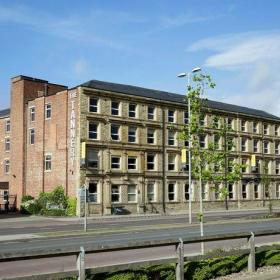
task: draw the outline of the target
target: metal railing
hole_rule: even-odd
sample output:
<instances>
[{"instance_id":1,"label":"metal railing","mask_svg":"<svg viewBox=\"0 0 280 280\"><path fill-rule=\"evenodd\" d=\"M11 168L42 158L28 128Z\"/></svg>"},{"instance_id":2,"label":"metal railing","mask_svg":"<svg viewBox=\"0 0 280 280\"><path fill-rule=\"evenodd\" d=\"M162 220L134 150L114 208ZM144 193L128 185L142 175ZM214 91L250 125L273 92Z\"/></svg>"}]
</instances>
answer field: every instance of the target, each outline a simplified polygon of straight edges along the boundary
<instances>
[{"instance_id":1,"label":"metal railing","mask_svg":"<svg viewBox=\"0 0 280 280\"><path fill-rule=\"evenodd\" d=\"M280 234L280 230L273 231L263 231L246 233L228 234L223 234L210 236L196 237L150 241L135 242L124 244L117 244L101 246L101 245L77 249L61 249L46 251L38 251L15 253L0 254L0 263L15 261L35 259L41 259L66 256L76 256L76 269L65 271L56 271L45 274L8 278L4 278L7 280L16 280L55 279L60 278L78 276L80 280L84 280L86 275L102 273L112 271L120 271L138 267L150 266L174 263L176 264L176 280L184 280L184 261L194 261L218 257L222 257L234 255L249 254L248 263L248 272L255 272L255 254L256 252L280 249L280 245L260 247L255 247L255 237L278 235ZM91 254L104 252L123 251L138 249L161 247L166 247L169 246L175 246L175 252L174 256L163 258L158 258L138 261L120 264L116 263L109 265L86 268L85 263L86 255ZM243 239L247 238L247 248L213 254L189 256L184 253L184 245L205 242L239 239Z\"/></svg>"}]
</instances>

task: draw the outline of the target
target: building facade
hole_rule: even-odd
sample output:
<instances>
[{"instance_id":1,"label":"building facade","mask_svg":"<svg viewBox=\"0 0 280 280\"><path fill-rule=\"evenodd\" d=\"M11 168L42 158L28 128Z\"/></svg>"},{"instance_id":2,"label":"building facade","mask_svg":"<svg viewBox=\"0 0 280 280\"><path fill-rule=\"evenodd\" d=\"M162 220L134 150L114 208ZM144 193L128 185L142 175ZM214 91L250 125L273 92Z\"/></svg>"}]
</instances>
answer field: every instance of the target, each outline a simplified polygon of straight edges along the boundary
<instances>
[{"instance_id":1,"label":"building facade","mask_svg":"<svg viewBox=\"0 0 280 280\"><path fill-rule=\"evenodd\" d=\"M181 149L188 146L187 140L178 139L179 133L174 127L178 125L187 125L188 119L187 104L184 100L185 96L171 93L136 87L93 80L71 89L61 85L50 84L46 81L23 76L12 78L11 95L11 110L0 111L0 163L2 167L0 171L0 191L16 196L16 207L18 208L23 195L38 196L40 192L49 192L59 185L63 186L67 195L78 198L77 214L84 212L84 205L80 199L79 191L84 185L89 191L89 201L86 206L89 215L110 215L113 206L123 206L128 213L151 213L187 210L190 197L188 181L188 168L182 169ZM209 143L223 141L215 138L215 131L210 125L213 121L213 114L222 117L233 130L229 135L235 143L230 160L247 165L243 170L242 180L228 185L229 192L228 203L231 208L254 207L262 207L269 201L273 201L275 205L280 205L280 179L279 175L280 161L279 149L280 139L280 118L263 111L212 101L208 105L212 110L211 115L207 113L202 121L208 130L201 141L201 147L207 149ZM221 207L225 204L220 199L219 189L223 184L203 182L203 198L205 209ZM198 182L193 180L192 192L193 209L199 209L199 195ZM265 188L261 180L265 165L268 169L269 187Z\"/></svg>"}]
</instances>

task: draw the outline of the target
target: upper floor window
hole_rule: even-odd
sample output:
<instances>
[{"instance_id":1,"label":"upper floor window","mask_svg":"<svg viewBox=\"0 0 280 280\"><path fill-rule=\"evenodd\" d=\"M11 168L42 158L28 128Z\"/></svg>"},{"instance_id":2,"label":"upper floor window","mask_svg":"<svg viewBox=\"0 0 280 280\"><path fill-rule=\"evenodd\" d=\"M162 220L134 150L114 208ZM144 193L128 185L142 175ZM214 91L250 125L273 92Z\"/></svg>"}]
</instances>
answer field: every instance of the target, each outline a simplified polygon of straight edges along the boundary
<instances>
[{"instance_id":1,"label":"upper floor window","mask_svg":"<svg viewBox=\"0 0 280 280\"><path fill-rule=\"evenodd\" d=\"M152 129L148 129L147 134L147 143L150 144L154 144L155 139L154 141L154 135L155 131Z\"/></svg>"},{"instance_id":2,"label":"upper floor window","mask_svg":"<svg viewBox=\"0 0 280 280\"><path fill-rule=\"evenodd\" d=\"M176 156L174 155L168 155L168 170L171 171L175 171L176 160Z\"/></svg>"},{"instance_id":3,"label":"upper floor window","mask_svg":"<svg viewBox=\"0 0 280 280\"><path fill-rule=\"evenodd\" d=\"M132 118L136 118L136 105L134 104L129 104L129 117Z\"/></svg>"},{"instance_id":4,"label":"upper floor window","mask_svg":"<svg viewBox=\"0 0 280 280\"><path fill-rule=\"evenodd\" d=\"M147 116L149 120L154 120L155 118L154 114L155 108L153 107L148 107L148 115Z\"/></svg>"},{"instance_id":5,"label":"upper floor window","mask_svg":"<svg viewBox=\"0 0 280 280\"><path fill-rule=\"evenodd\" d=\"M218 117L214 117L213 122L213 124L214 128L218 128L219 126L219 118Z\"/></svg>"},{"instance_id":6,"label":"upper floor window","mask_svg":"<svg viewBox=\"0 0 280 280\"><path fill-rule=\"evenodd\" d=\"M257 122L253 122L253 133L258 133L258 123Z\"/></svg>"},{"instance_id":7,"label":"upper floor window","mask_svg":"<svg viewBox=\"0 0 280 280\"><path fill-rule=\"evenodd\" d=\"M137 168L137 157L133 157L129 156L128 159L128 164L127 162L128 166L128 170L136 170Z\"/></svg>"},{"instance_id":8,"label":"upper floor window","mask_svg":"<svg viewBox=\"0 0 280 280\"><path fill-rule=\"evenodd\" d=\"M233 172L234 158L228 158L228 171L229 173Z\"/></svg>"},{"instance_id":9,"label":"upper floor window","mask_svg":"<svg viewBox=\"0 0 280 280\"><path fill-rule=\"evenodd\" d=\"M275 164L275 174L278 175L280 174L279 172L280 168L280 162L278 161L276 161Z\"/></svg>"},{"instance_id":10,"label":"upper floor window","mask_svg":"<svg viewBox=\"0 0 280 280\"><path fill-rule=\"evenodd\" d=\"M279 155L279 142L275 142L275 155Z\"/></svg>"},{"instance_id":11,"label":"upper floor window","mask_svg":"<svg viewBox=\"0 0 280 280\"><path fill-rule=\"evenodd\" d=\"M45 171L51 171L52 156L50 155L46 155L45 158Z\"/></svg>"},{"instance_id":12,"label":"upper floor window","mask_svg":"<svg viewBox=\"0 0 280 280\"><path fill-rule=\"evenodd\" d=\"M188 124L189 120L189 115L188 111L185 111L184 114L184 124Z\"/></svg>"},{"instance_id":13,"label":"upper floor window","mask_svg":"<svg viewBox=\"0 0 280 280\"><path fill-rule=\"evenodd\" d=\"M168 145L173 146L175 145L175 132L173 131L169 131L168 134Z\"/></svg>"},{"instance_id":14,"label":"upper floor window","mask_svg":"<svg viewBox=\"0 0 280 280\"><path fill-rule=\"evenodd\" d=\"M278 183L276 186L276 197L279 198L280 196L280 186Z\"/></svg>"},{"instance_id":15,"label":"upper floor window","mask_svg":"<svg viewBox=\"0 0 280 280\"><path fill-rule=\"evenodd\" d=\"M233 120L230 118L228 118L227 121L228 128L231 129L233 128Z\"/></svg>"},{"instance_id":16,"label":"upper floor window","mask_svg":"<svg viewBox=\"0 0 280 280\"><path fill-rule=\"evenodd\" d=\"M114 115L119 116L120 114L119 109L120 103L115 101L112 101L111 104L111 115Z\"/></svg>"},{"instance_id":17,"label":"upper floor window","mask_svg":"<svg viewBox=\"0 0 280 280\"><path fill-rule=\"evenodd\" d=\"M97 140L98 138L98 124L93 123L89 123L89 139L93 140Z\"/></svg>"},{"instance_id":18,"label":"upper floor window","mask_svg":"<svg viewBox=\"0 0 280 280\"><path fill-rule=\"evenodd\" d=\"M200 118L200 125L203 126L205 125L205 115L201 115Z\"/></svg>"},{"instance_id":19,"label":"upper floor window","mask_svg":"<svg viewBox=\"0 0 280 280\"><path fill-rule=\"evenodd\" d=\"M87 161L88 168L94 169L98 169L98 165L99 161L98 151L92 150L88 150L88 154Z\"/></svg>"},{"instance_id":20,"label":"upper floor window","mask_svg":"<svg viewBox=\"0 0 280 280\"><path fill-rule=\"evenodd\" d=\"M253 140L253 150L254 152L258 152L258 145L259 141L257 140Z\"/></svg>"},{"instance_id":21,"label":"upper floor window","mask_svg":"<svg viewBox=\"0 0 280 280\"><path fill-rule=\"evenodd\" d=\"M7 158L5 161L5 174L9 174L10 162L9 158L8 160Z\"/></svg>"},{"instance_id":22,"label":"upper floor window","mask_svg":"<svg viewBox=\"0 0 280 280\"><path fill-rule=\"evenodd\" d=\"M30 144L30 145L34 145L35 143L35 129L33 128L31 129L30 130L30 142L29 140Z\"/></svg>"},{"instance_id":23,"label":"upper floor window","mask_svg":"<svg viewBox=\"0 0 280 280\"><path fill-rule=\"evenodd\" d=\"M266 155L269 151L269 144L266 140L263 144L264 146L264 153L266 153Z\"/></svg>"},{"instance_id":24,"label":"upper floor window","mask_svg":"<svg viewBox=\"0 0 280 280\"><path fill-rule=\"evenodd\" d=\"M266 136L268 133L268 124L264 124L263 127L263 132Z\"/></svg>"},{"instance_id":25,"label":"upper floor window","mask_svg":"<svg viewBox=\"0 0 280 280\"><path fill-rule=\"evenodd\" d=\"M199 136L200 138L200 148L205 148L206 144L205 145L205 140L206 136L205 135L201 135Z\"/></svg>"},{"instance_id":26,"label":"upper floor window","mask_svg":"<svg viewBox=\"0 0 280 280\"><path fill-rule=\"evenodd\" d=\"M247 172L247 166L246 168L247 164L247 159L242 159L242 172L245 173Z\"/></svg>"},{"instance_id":27,"label":"upper floor window","mask_svg":"<svg viewBox=\"0 0 280 280\"><path fill-rule=\"evenodd\" d=\"M30 107L30 122L34 122L35 120L35 107Z\"/></svg>"},{"instance_id":28,"label":"upper floor window","mask_svg":"<svg viewBox=\"0 0 280 280\"><path fill-rule=\"evenodd\" d=\"M129 127L128 130L128 142L131 143L135 143L136 141L136 128L134 127Z\"/></svg>"},{"instance_id":29,"label":"upper floor window","mask_svg":"<svg viewBox=\"0 0 280 280\"><path fill-rule=\"evenodd\" d=\"M220 137L218 135L214 135L214 141L215 149L217 149L217 151L220 147Z\"/></svg>"},{"instance_id":30,"label":"upper floor window","mask_svg":"<svg viewBox=\"0 0 280 280\"><path fill-rule=\"evenodd\" d=\"M6 133L9 133L10 131L10 120L6 120Z\"/></svg>"},{"instance_id":31,"label":"upper floor window","mask_svg":"<svg viewBox=\"0 0 280 280\"><path fill-rule=\"evenodd\" d=\"M247 150L247 139L243 138L241 140L241 149L243 152Z\"/></svg>"},{"instance_id":32,"label":"upper floor window","mask_svg":"<svg viewBox=\"0 0 280 280\"><path fill-rule=\"evenodd\" d=\"M51 104L49 103L50 104L46 104L45 107L45 117L46 119L50 119L51 117Z\"/></svg>"},{"instance_id":33,"label":"upper floor window","mask_svg":"<svg viewBox=\"0 0 280 280\"><path fill-rule=\"evenodd\" d=\"M175 122L175 111L170 109L168 111L168 122L173 123Z\"/></svg>"},{"instance_id":34,"label":"upper floor window","mask_svg":"<svg viewBox=\"0 0 280 280\"><path fill-rule=\"evenodd\" d=\"M120 127L118 126L112 125L111 128L111 140L114 141L120 141L119 131Z\"/></svg>"},{"instance_id":35,"label":"upper floor window","mask_svg":"<svg viewBox=\"0 0 280 280\"><path fill-rule=\"evenodd\" d=\"M275 125L275 136L278 136L279 134L279 126L277 125Z\"/></svg>"},{"instance_id":36,"label":"upper floor window","mask_svg":"<svg viewBox=\"0 0 280 280\"><path fill-rule=\"evenodd\" d=\"M241 131L244 132L246 131L246 122L247 121L243 120L241 122Z\"/></svg>"},{"instance_id":37,"label":"upper floor window","mask_svg":"<svg viewBox=\"0 0 280 280\"><path fill-rule=\"evenodd\" d=\"M155 155L152 154L148 154L147 157L147 170L154 170L155 168Z\"/></svg>"},{"instance_id":38,"label":"upper floor window","mask_svg":"<svg viewBox=\"0 0 280 280\"><path fill-rule=\"evenodd\" d=\"M89 194L89 198L90 202L98 202L98 183L96 182L90 182L89 185L89 190L88 188Z\"/></svg>"},{"instance_id":39,"label":"upper floor window","mask_svg":"<svg viewBox=\"0 0 280 280\"><path fill-rule=\"evenodd\" d=\"M234 141L233 137L229 137L228 139L227 148L230 152L231 151L234 145Z\"/></svg>"},{"instance_id":40,"label":"upper floor window","mask_svg":"<svg viewBox=\"0 0 280 280\"><path fill-rule=\"evenodd\" d=\"M214 187L214 191L215 199L218 200L219 200L221 195L220 192L220 184L219 183L215 183Z\"/></svg>"},{"instance_id":41,"label":"upper floor window","mask_svg":"<svg viewBox=\"0 0 280 280\"><path fill-rule=\"evenodd\" d=\"M92 98L91 96L89 104L89 112L93 113L97 113L98 111L98 99L96 98Z\"/></svg>"},{"instance_id":42,"label":"upper floor window","mask_svg":"<svg viewBox=\"0 0 280 280\"><path fill-rule=\"evenodd\" d=\"M120 169L121 167L121 156L111 156L111 169Z\"/></svg>"},{"instance_id":43,"label":"upper floor window","mask_svg":"<svg viewBox=\"0 0 280 280\"><path fill-rule=\"evenodd\" d=\"M6 138L5 139L5 151L7 151L5 152L10 151L10 138L8 137Z\"/></svg>"}]
</instances>

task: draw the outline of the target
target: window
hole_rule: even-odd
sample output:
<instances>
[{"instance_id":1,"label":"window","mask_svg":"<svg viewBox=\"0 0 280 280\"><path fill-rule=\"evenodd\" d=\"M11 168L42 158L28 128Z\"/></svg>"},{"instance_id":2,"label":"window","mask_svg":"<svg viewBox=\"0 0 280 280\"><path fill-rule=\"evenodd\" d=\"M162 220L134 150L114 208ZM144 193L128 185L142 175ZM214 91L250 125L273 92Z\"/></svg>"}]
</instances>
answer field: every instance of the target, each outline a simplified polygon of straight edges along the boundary
<instances>
[{"instance_id":1,"label":"window","mask_svg":"<svg viewBox=\"0 0 280 280\"><path fill-rule=\"evenodd\" d=\"M121 157L119 156L111 156L111 169L120 169L121 167Z\"/></svg>"},{"instance_id":2,"label":"window","mask_svg":"<svg viewBox=\"0 0 280 280\"><path fill-rule=\"evenodd\" d=\"M277 142L275 142L275 155L279 155L279 143Z\"/></svg>"},{"instance_id":3,"label":"window","mask_svg":"<svg viewBox=\"0 0 280 280\"><path fill-rule=\"evenodd\" d=\"M147 195L148 201L155 201L155 183L153 182L149 182L147 185Z\"/></svg>"},{"instance_id":4,"label":"window","mask_svg":"<svg viewBox=\"0 0 280 280\"><path fill-rule=\"evenodd\" d=\"M50 155L46 155L45 158L45 171L51 171L52 156Z\"/></svg>"},{"instance_id":5,"label":"window","mask_svg":"<svg viewBox=\"0 0 280 280\"><path fill-rule=\"evenodd\" d=\"M233 168L234 158L229 158L228 161L228 172L231 172L229 173L233 172Z\"/></svg>"},{"instance_id":6,"label":"window","mask_svg":"<svg viewBox=\"0 0 280 280\"><path fill-rule=\"evenodd\" d=\"M246 184L242 184L242 198L245 199L247 198L247 188Z\"/></svg>"},{"instance_id":7,"label":"window","mask_svg":"<svg viewBox=\"0 0 280 280\"><path fill-rule=\"evenodd\" d=\"M169 131L168 134L168 145L170 146L174 146L175 144L175 132L173 131Z\"/></svg>"},{"instance_id":8,"label":"window","mask_svg":"<svg viewBox=\"0 0 280 280\"><path fill-rule=\"evenodd\" d=\"M189 200L190 196L190 191L189 184L185 184L184 186L185 200Z\"/></svg>"},{"instance_id":9,"label":"window","mask_svg":"<svg viewBox=\"0 0 280 280\"><path fill-rule=\"evenodd\" d=\"M7 158L5 161L5 174L9 174L10 162L9 158L8 160Z\"/></svg>"},{"instance_id":10,"label":"window","mask_svg":"<svg viewBox=\"0 0 280 280\"><path fill-rule=\"evenodd\" d=\"M35 107L30 107L30 122L34 122L35 120Z\"/></svg>"},{"instance_id":11,"label":"window","mask_svg":"<svg viewBox=\"0 0 280 280\"><path fill-rule=\"evenodd\" d=\"M275 125L275 136L278 136L279 132L278 134L279 128L279 126L277 125Z\"/></svg>"},{"instance_id":12,"label":"window","mask_svg":"<svg viewBox=\"0 0 280 280\"><path fill-rule=\"evenodd\" d=\"M119 126L114 126L113 124L111 127L111 140L114 141L120 141L119 132Z\"/></svg>"},{"instance_id":13,"label":"window","mask_svg":"<svg viewBox=\"0 0 280 280\"><path fill-rule=\"evenodd\" d=\"M98 99L96 98L90 98L89 107L89 112L93 113L97 113L98 111Z\"/></svg>"},{"instance_id":14,"label":"window","mask_svg":"<svg viewBox=\"0 0 280 280\"><path fill-rule=\"evenodd\" d=\"M155 108L153 107L148 107L148 119L150 120L154 120L154 116L155 118L154 114Z\"/></svg>"},{"instance_id":15,"label":"window","mask_svg":"<svg viewBox=\"0 0 280 280\"><path fill-rule=\"evenodd\" d=\"M216 150L218 150L220 147L219 141L220 143L220 137L218 135L214 135L214 145Z\"/></svg>"},{"instance_id":16,"label":"window","mask_svg":"<svg viewBox=\"0 0 280 280\"><path fill-rule=\"evenodd\" d=\"M111 115L113 115L118 116L119 114L119 102L113 101L111 103Z\"/></svg>"},{"instance_id":17,"label":"window","mask_svg":"<svg viewBox=\"0 0 280 280\"><path fill-rule=\"evenodd\" d=\"M10 131L10 120L6 120L6 133L9 133Z\"/></svg>"},{"instance_id":18,"label":"window","mask_svg":"<svg viewBox=\"0 0 280 280\"><path fill-rule=\"evenodd\" d=\"M148 129L147 134L147 143L150 144L154 144L154 135L155 131L151 129Z\"/></svg>"},{"instance_id":19,"label":"window","mask_svg":"<svg viewBox=\"0 0 280 280\"><path fill-rule=\"evenodd\" d=\"M247 169L248 168L244 166L247 166L247 159L242 159L242 163L243 167L242 168L242 173L246 173Z\"/></svg>"},{"instance_id":20,"label":"window","mask_svg":"<svg viewBox=\"0 0 280 280\"><path fill-rule=\"evenodd\" d=\"M275 166L275 174L278 175L280 174L279 172L280 170L279 166L280 168L280 162L278 161L276 161Z\"/></svg>"},{"instance_id":21,"label":"window","mask_svg":"<svg viewBox=\"0 0 280 280\"><path fill-rule=\"evenodd\" d=\"M147 170L154 170L155 164L155 155L148 154L147 157Z\"/></svg>"},{"instance_id":22,"label":"window","mask_svg":"<svg viewBox=\"0 0 280 280\"><path fill-rule=\"evenodd\" d=\"M205 115L201 115L200 118L200 125L203 126L205 125Z\"/></svg>"},{"instance_id":23,"label":"window","mask_svg":"<svg viewBox=\"0 0 280 280\"><path fill-rule=\"evenodd\" d=\"M280 184L276 185L276 197L279 198L280 196L280 185L278 185Z\"/></svg>"},{"instance_id":24,"label":"window","mask_svg":"<svg viewBox=\"0 0 280 280\"><path fill-rule=\"evenodd\" d=\"M254 152L258 152L258 142L260 141L256 140L253 140L253 150Z\"/></svg>"},{"instance_id":25,"label":"window","mask_svg":"<svg viewBox=\"0 0 280 280\"><path fill-rule=\"evenodd\" d=\"M175 171L175 166L176 156L174 155L168 155L168 170L171 171Z\"/></svg>"},{"instance_id":26,"label":"window","mask_svg":"<svg viewBox=\"0 0 280 280\"><path fill-rule=\"evenodd\" d=\"M255 122L253 124L253 133L258 133L258 124L259 123Z\"/></svg>"},{"instance_id":27,"label":"window","mask_svg":"<svg viewBox=\"0 0 280 280\"><path fill-rule=\"evenodd\" d=\"M268 142L266 141L263 143L264 147L264 153L267 154L268 152Z\"/></svg>"},{"instance_id":28,"label":"window","mask_svg":"<svg viewBox=\"0 0 280 280\"><path fill-rule=\"evenodd\" d=\"M247 139L242 138L241 141L241 149L244 153L247 149Z\"/></svg>"},{"instance_id":29,"label":"window","mask_svg":"<svg viewBox=\"0 0 280 280\"><path fill-rule=\"evenodd\" d=\"M220 188L219 183L215 183L215 188L214 193L215 191L214 196L215 194L215 200L219 200L220 198Z\"/></svg>"},{"instance_id":30,"label":"window","mask_svg":"<svg viewBox=\"0 0 280 280\"><path fill-rule=\"evenodd\" d=\"M200 148L205 148L205 135L200 135Z\"/></svg>"},{"instance_id":31,"label":"window","mask_svg":"<svg viewBox=\"0 0 280 280\"><path fill-rule=\"evenodd\" d=\"M232 129L233 120L230 118L227 119L227 124L229 129Z\"/></svg>"},{"instance_id":32,"label":"window","mask_svg":"<svg viewBox=\"0 0 280 280\"><path fill-rule=\"evenodd\" d=\"M184 114L184 124L188 124L189 122L189 115L188 111L185 111Z\"/></svg>"},{"instance_id":33,"label":"window","mask_svg":"<svg viewBox=\"0 0 280 280\"><path fill-rule=\"evenodd\" d=\"M93 123L89 123L89 139L92 140L97 140L98 138L98 124Z\"/></svg>"},{"instance_id":34,"label":"window","mask_svg":"<svg viewBox=\"0 0 280 280\"><path fill-rule=\"evenodd\" d=\"M128 130L128 142L131 143L135 143L136 141L136 128L133 127L129 127Z\"/></svg>"},{"instance_id":35,"label":"window","mask_svg":"<svg viewBox=\"0 0 280 280\"><path fill-rule=\"evenodd\" d=\"M216 173L220 171L221 171L220 168L220 164L218 163L214 163L214 172Z\"/></svg>"},{"instance_id":36,"label":"window","mask_svg":"<svg viewBox=\"0 0 280 280\"><path fill-rule=\"evenodd\" d=\"M169 183L168 186L168 197L169 201L175 201L175 184L173 183Z\"/></svg>"},{"instance_id":37,"label":"window","mask_svg":"<svg viewBox=\"0 0 280 280\"><path fill-rule=\"evenodd\" d=\"M112 185L111 188L111 201L112 203L116 202L120 202L120 186L118 185Z\"/></svg>"},{"instance_id":38,"label":"window","mask_svg":"<svg viewBox=\"0 0 280 280\"><path fill-rule=\"evenodd\" d=\"M257 184L254 184L254 195L255 199L258 199L259 197L259 189Z\"/></svg>"},{"instance_id":39,"label":"window","mask_svg":"<svg viewBox=\"0 0 280 280\"><path fill-rule=\"evenodd\" d=\"M228 195L229 199L233 199L233 184L228 184L228 190L229 194Z\"/></svg>"},{"instance_id":40,"label":"window","mask_svg":"<svg viewBox=\"0 0 280 280\"><path fill-rule=\"evenodd\" d=\"M268 133L268 124L264 124L263 127L263 132L266 136Z\"/></svg>"},{"instance_id":41,"label":"window","mask_svg":"<svg viewBox=\"0 0 280 280\"><path fill-rule=\"evenodd\" d=\"M136 105L134 104L129 104L129 117L132 118L136 118Z\"/></svg>"},{"instance_id":42,"label":"window","mask_svg":"<svg viewBox=\"0 0 280 280\"><path fill-rule=\"evenodd\" d=\"M50 104L46 104L45 107L45 117L46 119L50 119L51 117L51 104L49 103Z\"/></svg>"},{"instance_id":43,"label":"window","mask_svg":"<svg viewBox=\"0 0 280 280\"><path fill-rule=\"evenodd\" d=\"M35 131L33 127L31 130L30 128L30 145L34 145L35 141Z\"/></svg>"},{"instance_id":44,"label":"window","mask_svg":"<svg viewBox=\"0 0 280 280\"><path fill-rule=\"evenodd\" d=\"M9 199L9 191L8 190L4 190L4 195L3 200L6 201Z\"/></svg>"},{"instance_id":45,"label":"window","mask_svg":"<svg viewBox=\"0 0 280 280\"><path fill-rule=\"evenodd\" d=\"M214 117L213 124L214 128L218 128L219 126L219 118L218 117Z\"/></svg>"},{"instance_id":46,"label":"window","mask_svg":"<svg viewBox=\"0 0 280 280\"><path fill-rule=\"evenodd\" d=\"M98 151L90 150L88 150L88 168L93 169L98 169L98 161L99 163Z\"/></svg>"},{"instance_id":47,"label":"window","mask_svg":"<svg viewBox=\"0 0 280 280\"><path fill-rule=\"evenodd\" d=\"M136 170L137 168L137 157L130 157L129 155L128 160L128 169L131 170Z\"/></svg>"},{"instance_id":48,"label":"window","mask_svg":"<svg viewBox=\"0 0 280 280\"><path fill-rule=\"evenodd\" d=\"M136 185L128 185L127 193L128 197L128 202L135 202L137 201L136 196L137 192Z\"/></svg>"},{"instance_id":49,"label":"window","mask_svg":"<svg viewBox=\"0 0 280 280\"><path fill-rule=\"evenodd\" d=\"M234 141L232 137L229 137L228 139L228 143L227 147L229 151L231 151L234 145Z\"/></svg>"},{"instance_id":50,"label":"window","mask_svg":"<svg viewBox=\"0 0 280 280\"><path fill-rule=\"evenodd\" d=\"M243 120L241 122L241 131L244 132L246 131L246 122L247 121Z\"/></svg>"},{"instance_id":51,"label":"window","mask_svg":"<svg viewBox=\"0 0 280 280\"><path fill-rule=\"evenodd\" d=\"M184 140L184 143L185 147L189 147L189 141L191 140Z\"/></svg>"},{"instance_id":52,"label":"window","mask_svg":"<svg viewBox=\"0 0 280 280\"><path fill-rule=\"evenodd\" d=\"M173 123L175 122L175 111L170 109L168 111L168 122Z\"/></svg>"},{"instance_id":53,"label":"window","mask_svg":"<svg viewBox=\"0 0 280 280\"><path fill-rule=\"evenodd\" d=\"M10 151L10 138L8 137L6 138L5 139L5 150L6 152Z\"/></svg>"},{"instance_id":54,"label":"window","mask_svg":"<svg viewBox=\"0 0 280 280\"><path fill-rule=\"evenodd\" d=\"M98 183L96 182L90 182L89 185L89 190L88 188L89 196L89 201L92 202L96 202L94 203L98 202Z\"/></svg>"}]
</instances>

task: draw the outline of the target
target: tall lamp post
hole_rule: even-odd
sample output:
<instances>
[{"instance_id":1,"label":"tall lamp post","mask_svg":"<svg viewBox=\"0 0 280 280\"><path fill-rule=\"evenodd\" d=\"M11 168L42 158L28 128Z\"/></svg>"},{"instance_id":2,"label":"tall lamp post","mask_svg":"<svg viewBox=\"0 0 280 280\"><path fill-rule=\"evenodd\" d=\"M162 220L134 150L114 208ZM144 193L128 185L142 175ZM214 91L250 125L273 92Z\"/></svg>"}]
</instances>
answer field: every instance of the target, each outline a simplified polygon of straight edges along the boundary
<instances>
[{"instance_id":1,"label":"tall lamp post","mask_svg":"<svg viewBox=\"0 0 280 280\"><path fill-rule=\"evenodd\" d=\"M188 158L189 162L189 222L191 225L192 221L192 196L193 192L192 189L191 170L191 139L190 135L191 131L190 124L188 127L189 138L188 142L189 146ZM196 68L191 71L187 73L182 73L177 76L180 78L184 78L182 77L188 76L188 87L187 89L189 94L190 90L189 89L191 85L191 74L194 73L201 71L201 68ZM191 116L191 110L190 101L188 98L188 113L189 123Z\"/></svg>"}]
</instances>

